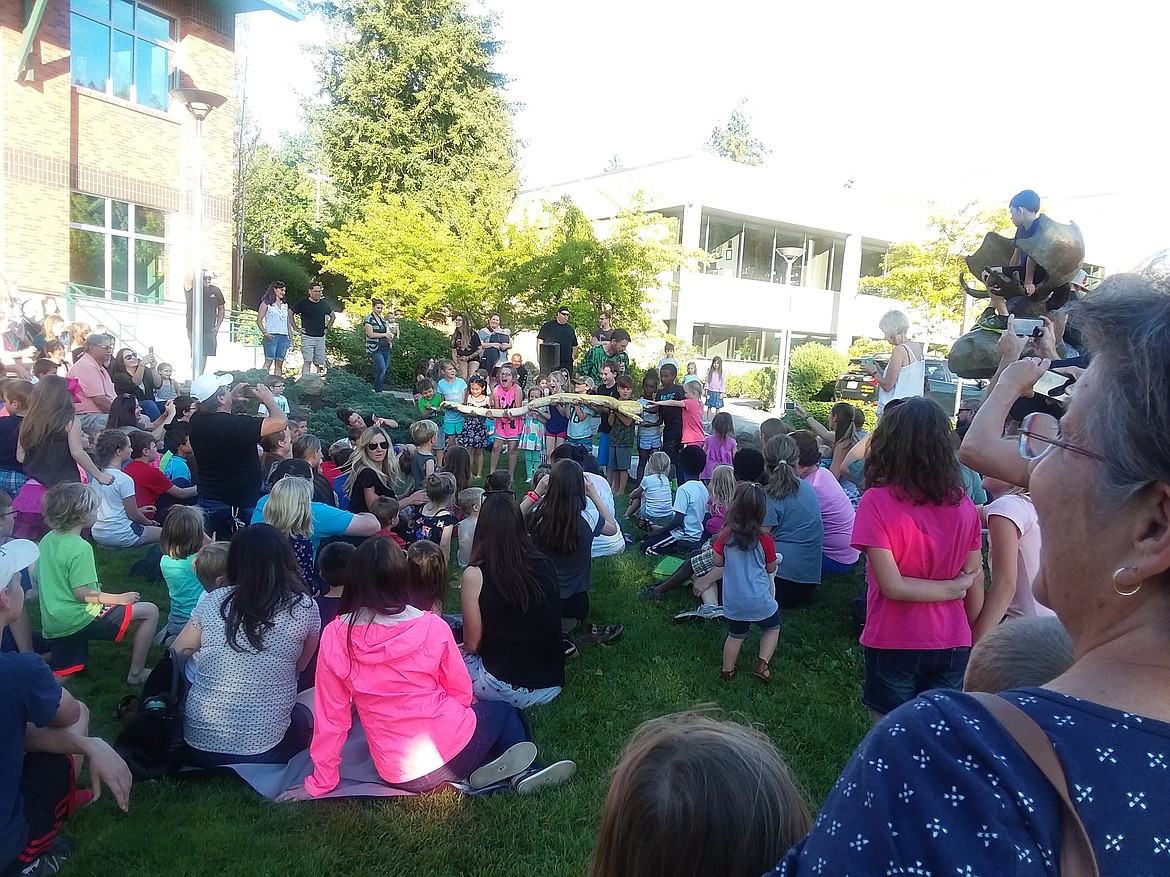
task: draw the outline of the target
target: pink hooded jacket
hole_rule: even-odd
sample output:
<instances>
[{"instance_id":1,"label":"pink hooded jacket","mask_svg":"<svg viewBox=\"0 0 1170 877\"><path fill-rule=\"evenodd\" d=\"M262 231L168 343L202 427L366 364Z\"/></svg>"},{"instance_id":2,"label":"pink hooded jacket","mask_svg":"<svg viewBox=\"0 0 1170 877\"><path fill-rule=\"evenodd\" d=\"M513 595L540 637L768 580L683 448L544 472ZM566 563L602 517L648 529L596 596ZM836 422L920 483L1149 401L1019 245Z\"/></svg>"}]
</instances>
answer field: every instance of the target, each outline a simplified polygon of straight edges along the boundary
<instances>
[{"instance_id":1,"label":"pink hooded jacket","mask_svg":"<svg viewBox=\"0 0 1170 877\"><path fill-rule=\"evenodd\" d=\"M446 764L468 744L476 728L470 677L449 626L438 616L409 607L396 616L377 616L350 627L348 615L338 617L322 631L317 661L314 727L310 750L315 772L306 780L305 789L317 797L336 788L341 751L351 725L352 708L356 707L370 745L371 754L380 777L392 784L415 780Z\"/></svg>"}]
</instances>

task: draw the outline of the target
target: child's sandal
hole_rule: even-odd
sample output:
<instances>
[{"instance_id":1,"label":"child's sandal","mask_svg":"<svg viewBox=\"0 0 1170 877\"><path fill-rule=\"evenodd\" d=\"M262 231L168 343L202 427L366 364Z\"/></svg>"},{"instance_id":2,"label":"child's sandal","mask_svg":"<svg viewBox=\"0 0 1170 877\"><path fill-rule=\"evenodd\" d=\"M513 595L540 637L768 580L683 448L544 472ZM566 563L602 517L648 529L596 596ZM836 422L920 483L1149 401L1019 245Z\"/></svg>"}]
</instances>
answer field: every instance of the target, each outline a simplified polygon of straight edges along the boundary
<instances>
[{"instance_id":1,"label":"child's sandal","mask_svg":"<svg viewBox=\"0 0 1170 877\"><path fill-rule=\"evenodd\" d=\"M720 673L720 677L722 681L727 682L733 680L737 673L737 668L733 668L732 670L722 670Z\"/></svg>"},{"instance_id":2,"label":"child's sandal","mask_svg":"<svg viewBox=\"0 0 1170 877\"><path fill-rule=\"evenodd\" d=\"M766 683L770 683L772 674L768 662L761 658L757 660L753 673L758 679Z\"/></svg>"}]
</instances>

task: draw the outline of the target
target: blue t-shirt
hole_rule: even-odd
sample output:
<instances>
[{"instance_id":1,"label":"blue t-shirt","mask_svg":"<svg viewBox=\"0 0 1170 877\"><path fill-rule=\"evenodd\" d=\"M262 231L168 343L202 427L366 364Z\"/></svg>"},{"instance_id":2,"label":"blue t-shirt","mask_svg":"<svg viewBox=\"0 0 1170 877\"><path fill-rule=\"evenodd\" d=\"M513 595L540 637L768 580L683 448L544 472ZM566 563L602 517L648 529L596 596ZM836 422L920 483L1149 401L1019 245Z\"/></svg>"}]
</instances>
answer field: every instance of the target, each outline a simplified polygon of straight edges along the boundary
<instances>
[{"instance_id":1,"label":"blue t-shirt","mask_svg":"<svg viewBox=\"0 0 1170 877\"><path fill-rule=\"evenodd\" d=\"M797 583L820 585L821 580L824 527L820 506L815 490L808 482L800 478L798 491L780 501L768 496L764 527L772 533L779 561L775 577Z\"/></svg>"},{"instance_id":2,"label":"blue t-shirt","mask_svg":"<svg viewBox=\"0 0 1170 877\"><path fill-rule=\"evenodd\" d=\"M179 483L182 478L187 484L179 486L189 486L193 483L190 468L188 462L183 458L177 455L173 455L167 462L163 473L173 482Z\"/></svg>"},{"instance_id":3,"label":"blue t-shirt","mask_svg":"<svg viewBox=\"0 0 1170 877\"><path fill-rule=\"evenodd\" d=\"M963 693L935 690L899 707L875 725L853 754L826 801L809 835L795 845L772 874L787 877L852 874L1011 875L1015 877L1049 877L1058 871L1062 808L1052 787L997 720L981 705ZM1149 875L1170 873L1170 782L1170 724L1143 718L1059 693L1035 688L1005 692L1005 699L1023 709L1050 737L1059 755L1074 804L1091 840L1102 874Z\"/></svg>"},{"instance_id":4,"label":"blue t-shirt","mask_svg":"<svg viewBox=\"0 0 1170 877\"><path fill-rule=\"evenodd\" d=\"M20 785L23 768L25 728L28 721L41 728L53 721L60 704L63 690L39 655L26 653L2 653L0 657L0 865L14 861L23 849L27 839L28 826L24 815Z\"/></svg>"},{"instance_id":5,"label":"blue t-shirt","mask_svg":"<svg viewBox=\"0 0 1170 877\"><path fill-rule=\"evenodd\" d=\"M709 495L707 487L700 481L688 481L677 488L673 505L673 511L684 515L681 528L676 528L671 532L676 538L697 543L703 536L703 522Z\"/></svg>"},{"instance_id":6,"label":"blue t-shirt","mask_svg":"<svg viewBox=\"0 0 1170 877\"><path fill-rule=\"evenodd\" d=\"M344 535L354 518L354 514L319 502L311 502L311 511L313 531L310 537L313 547L314 557L319 549L321 540L330 537ZM250 523L264 523L263 511L269 499L269 495L263 495L257 504Z\"/></svg>"},{"instance_id":7,"label":"blue t-shirt","mask_svg":"<svg viewBox=\"0 0 1170 877\"><path fill-rule=\"evenodd\" d=\"M459 376L452 380L441 379L436 384L436 388L442 396L444 401L456 404L463 404L463 394L469 389L466 381ZM451 408L444 408L444 424L449 425L461 425L464 421L463 414Z\"/></svg>"}]
</instances>

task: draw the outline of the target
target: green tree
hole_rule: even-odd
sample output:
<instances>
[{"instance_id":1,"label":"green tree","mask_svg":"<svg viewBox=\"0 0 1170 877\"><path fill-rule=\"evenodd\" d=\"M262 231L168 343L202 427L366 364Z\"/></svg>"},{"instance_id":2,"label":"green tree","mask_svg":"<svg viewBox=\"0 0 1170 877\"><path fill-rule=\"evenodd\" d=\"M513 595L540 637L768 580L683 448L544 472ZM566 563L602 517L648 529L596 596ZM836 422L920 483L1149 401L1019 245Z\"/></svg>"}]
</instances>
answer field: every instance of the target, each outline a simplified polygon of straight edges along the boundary
<instances>
[{"instance_id":1,"label":"green tree","mask_svg":"<svg viewBox=\"0 0 1170 877\"><path fill-rule=\"evenodd\" d=\"M507 295L517 329L535 327L547 320L555 304L566 304L572 312L572 323L577 326L593 325L600 312L609 311L616 325L642 333L651 327L647 312L647 290L661 286L660 274L699 257L685 251L678 243L677 221L645 210L640 198L619 211L602 238L584 213L567 197L546 206L546 217L539 222L546 230L537 252L505 272Z\"/></svg>"},{"instance_id":2,"label":"green tree","mask_svg":"<svg viewBox=\"0 0 1170 877\"><path fill-rule=\"evenodd\" d=\"M932 318L957 321L962 317L964 294L959 284L960 273L967 270L963 258L977 249L988 231L1003 231L1010 227L1010 216L1005 208L990 209L982 208L976 203L970 203L953 214L934 213L930 218L929 226L935 235L923 243L905 242L893 245L885 257L883 277L861 277L859 284L860 291L902 300L921 310Z\"/></svg>"},{"instance_id":3,"label":"green tree","mask_svg":"<svg viewBox=\"0 0 1170 877\"><path fill-rule=\"evenodd\" d=\"M441 193L472 204L487 199L509 204L515 184L516 142L503 92L504 78L492 68L499 47L491 19L469 14L462 0L318 0L311 5L340 36L324 50L320 63L323 102L308 102L306 112L319 128L320 142L336 186L351 202L360 204L378 187L386 194L408 194L427 205Z\"/></svg>"},{"instance_id":4,"label":"green tree","mask_svg":"<svg viewBox=\"0 0 1170 877\"><path fill-rule=\"evenodd\" d=\"M746 110L746 100L741 100L733 110L725 124L714 129L704 147L705 151L714 155L749 165L760 165L771 151L764 142L754 135Z\"/></svg>"}]
</instances>

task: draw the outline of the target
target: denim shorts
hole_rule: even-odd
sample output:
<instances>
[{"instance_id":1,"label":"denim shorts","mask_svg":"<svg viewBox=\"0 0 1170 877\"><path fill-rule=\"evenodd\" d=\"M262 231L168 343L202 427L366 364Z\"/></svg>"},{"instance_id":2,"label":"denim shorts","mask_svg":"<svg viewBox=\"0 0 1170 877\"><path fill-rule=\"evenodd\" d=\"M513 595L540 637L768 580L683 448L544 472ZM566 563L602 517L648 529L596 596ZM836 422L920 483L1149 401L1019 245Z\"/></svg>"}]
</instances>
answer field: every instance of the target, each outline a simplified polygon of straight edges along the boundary
<instances>
[{"instance_id":1,"label":"denim shorts","mask_svg":"<svg viewBox=\"0 0 1170 877\"><path fill-rule=\"evenodd\" d=\"M877 714L884 715L926 691L937 689L961 690L970 651L969 647L915 650L899 649L884 649L864 647L865 678L862 699L864 704Z\"/></svg>"},{"instance_id":2,"label":"denim shorts","mask_svg":"<svg viewBox=\"0 0 1170 877\"><path fill-rule=\"evenodd\" d=\"M290 340L288 335L280 334L272 334L270 338L264 338L262 342L264 354L266 359L284 360L290 345Z\"/></svg>"},{"instance_id":3,"label":"denim shorts","mask_svg":"<svg viewBox=\"0 0 1170 877\"><path fill-rule=\"evenodd\" d=\"M781 624L779 608L772 615L765 619L752 622L725 618L729 638L738 639L746 638L752 624L756 624L763 632L780 628Z\"/></svg>"}]
</instances>

